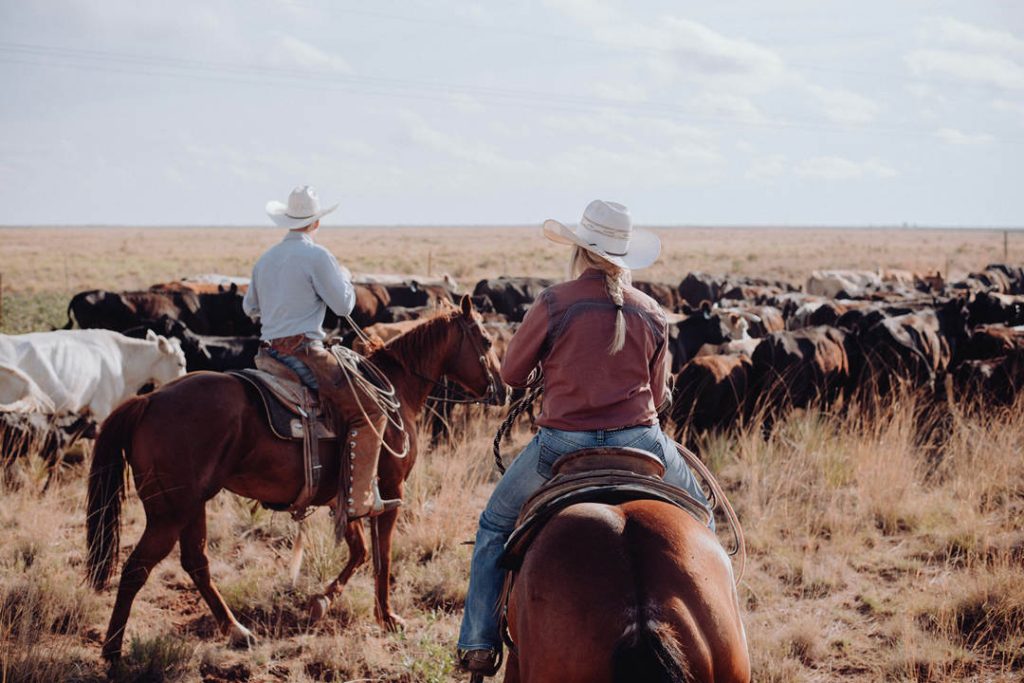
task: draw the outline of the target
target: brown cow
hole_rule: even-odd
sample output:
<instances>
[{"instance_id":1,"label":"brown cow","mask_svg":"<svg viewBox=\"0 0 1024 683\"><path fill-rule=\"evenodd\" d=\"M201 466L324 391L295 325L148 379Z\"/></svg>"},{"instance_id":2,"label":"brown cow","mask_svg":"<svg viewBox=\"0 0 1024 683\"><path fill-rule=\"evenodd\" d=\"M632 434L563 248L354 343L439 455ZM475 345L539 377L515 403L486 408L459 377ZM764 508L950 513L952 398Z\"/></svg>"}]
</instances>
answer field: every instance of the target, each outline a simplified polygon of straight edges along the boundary
<instances>
[{"instance_id":1,"label":"brown cow","mask_svg":"<svg viewBox=\"0 0 1024 683\"><path fill-rule=\"evenodd\" d=\"M656 301L662 306L670 311L677 311L682 302L677 287L666 283L647 281L633 281L633 286Z\"/></svg>"}]
</instances>

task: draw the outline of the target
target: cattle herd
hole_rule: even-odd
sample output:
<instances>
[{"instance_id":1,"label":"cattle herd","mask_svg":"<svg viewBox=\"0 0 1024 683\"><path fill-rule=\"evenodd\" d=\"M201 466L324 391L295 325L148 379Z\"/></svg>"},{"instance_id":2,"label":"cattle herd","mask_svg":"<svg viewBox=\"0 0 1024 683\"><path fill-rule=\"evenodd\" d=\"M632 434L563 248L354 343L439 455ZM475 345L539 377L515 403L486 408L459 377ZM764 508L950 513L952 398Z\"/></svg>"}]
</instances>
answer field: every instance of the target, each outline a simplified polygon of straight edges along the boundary
<instances>
[{"instance_id":1,"label":"cattle herd","mask_svg":"<svg viewBox=\"0 0 1024 683\"><path fill-rule=\"evenodd\" d=\"M674 386L671 407L663 413L680 439L692 442L702 434L755 423L767 429L789 409L858 401L863 405L908 391L936 400L976 406L1013 404L1024 374L1024 269L1005 265L991 265L958 281L903 271L816 271L801 285L769 279L689 273L678 283L638 281L633 284L659 302L669 314L669 348ZM259 325L242 312L245 279L208 276L156 285L145 291L115 292L96 290L78 293L69 301L66 331L0 337L0 408L3 456L7 461L33 448L54 462L75 438L91 435L110 407L150 382L167 381L187 369L220 371L251 367L259 346ZM353 323L386 341L461 292L450 277L434 279L413 276L365 275L357 278ZM52 389L32 374L60 374L59 363L39 350L76 335L75 327L96 331L88 343L100 346L106 372L132 372L132 382L105 377L103 410L89 394L55 402ZM553 281L534 277L499 277L478 281L471 294L500 355L532 302ZM351 345L355 335L348 322L329 312L323 324L330 334ZM444 432L444 423L434 429L435 437Z\"/></svg>"}]
</instances>

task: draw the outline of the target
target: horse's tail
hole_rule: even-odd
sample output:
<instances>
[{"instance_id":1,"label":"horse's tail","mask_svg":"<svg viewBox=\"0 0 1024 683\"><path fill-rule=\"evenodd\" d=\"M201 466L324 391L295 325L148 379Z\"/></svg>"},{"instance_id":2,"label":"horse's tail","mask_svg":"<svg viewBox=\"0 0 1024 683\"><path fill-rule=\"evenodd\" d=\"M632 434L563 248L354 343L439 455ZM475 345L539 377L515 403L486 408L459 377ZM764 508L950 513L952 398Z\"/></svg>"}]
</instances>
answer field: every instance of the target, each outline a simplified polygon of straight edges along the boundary
<instances>
[{"instance_id":1,"label":"horse's tail","mask_svg":"<svg viewBox=\"0 0 1024 683\"><path fill-rule=\"evenodd\" d=\"M121 506L125 496L126 468L131 456L130 450L132 435L148 404L148 397L132 397L109 415L102 425L96 442L88 480L87 511L87 569L89 582L97 590L103 589L116 567L120 542L120 526Z\"/></svg>"},{"instance_id":2,"label":"horse's tail","mask_svg":"<svg viewBox=\"0 0 1024 683\"><path fill-rule=\"evenodd\" d=\"M641 614L634 623L629 626L617 644L612 656L613 672L613 682L618 683L640 682L647 683L694 683L694 678L685 654L671 628L668 624L647 619Z\"/></svg>"}]
</instances>

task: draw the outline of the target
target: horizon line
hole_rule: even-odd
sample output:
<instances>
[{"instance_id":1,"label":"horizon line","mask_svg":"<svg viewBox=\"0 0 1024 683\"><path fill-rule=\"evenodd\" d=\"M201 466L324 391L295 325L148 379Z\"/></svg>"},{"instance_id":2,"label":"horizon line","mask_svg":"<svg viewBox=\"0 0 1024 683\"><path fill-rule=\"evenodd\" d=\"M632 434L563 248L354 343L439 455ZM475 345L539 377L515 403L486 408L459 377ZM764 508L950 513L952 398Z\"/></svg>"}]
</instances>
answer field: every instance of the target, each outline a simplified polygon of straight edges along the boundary
<instances>
[{"instance_id":1,"label":"horizon line","mask_svg":"<svg viewBox=\"0 0 1024 683\"><path fill-rule=\"evenodd\" d=\"M900 222L888 224L815 224L811 223L791 224L757 223L740 223L636 224L640 228L660 230L732 229L742 230L746 229L845 230L975 230L1024 231L1024 225L939 225ZM285 230L279 226L271 225L237 224L131 224L119 223L43 223L39 224L0 224L0 230L27 229L201 229ZM540 229L540 224L504 223L398 223L354 224L323 224L320 229L534 229Z\"/></svg>"}]
</instances>

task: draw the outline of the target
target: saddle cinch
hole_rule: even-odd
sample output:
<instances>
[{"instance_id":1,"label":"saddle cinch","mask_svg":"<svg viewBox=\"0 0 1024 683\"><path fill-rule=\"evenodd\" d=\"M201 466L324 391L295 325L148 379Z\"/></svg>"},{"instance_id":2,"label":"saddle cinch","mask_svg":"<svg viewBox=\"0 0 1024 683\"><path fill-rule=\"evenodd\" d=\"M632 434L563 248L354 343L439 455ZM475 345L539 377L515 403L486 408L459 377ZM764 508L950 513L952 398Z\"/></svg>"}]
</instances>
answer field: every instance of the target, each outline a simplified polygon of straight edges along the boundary
<instances>
[{"instance_id":1,"label":"saddle cinch","mask_svg":"<svg viewBox=\"0 0 1024 683\"><path fill-rule=\"evenodd\" d=\"M515 529L506 544L501 566L513 572L519 569L529 545L546 522L558 512L573 504L587 502L615 504L633 500L659 500L684 509L703 525L707 525L711 518L707 508L687 492L662 480L666 468L659 459L647 451L625 447L598 447L571 452L559 458L553 465L551 479L524 504Z\"/></svg>"}]
</instances>

